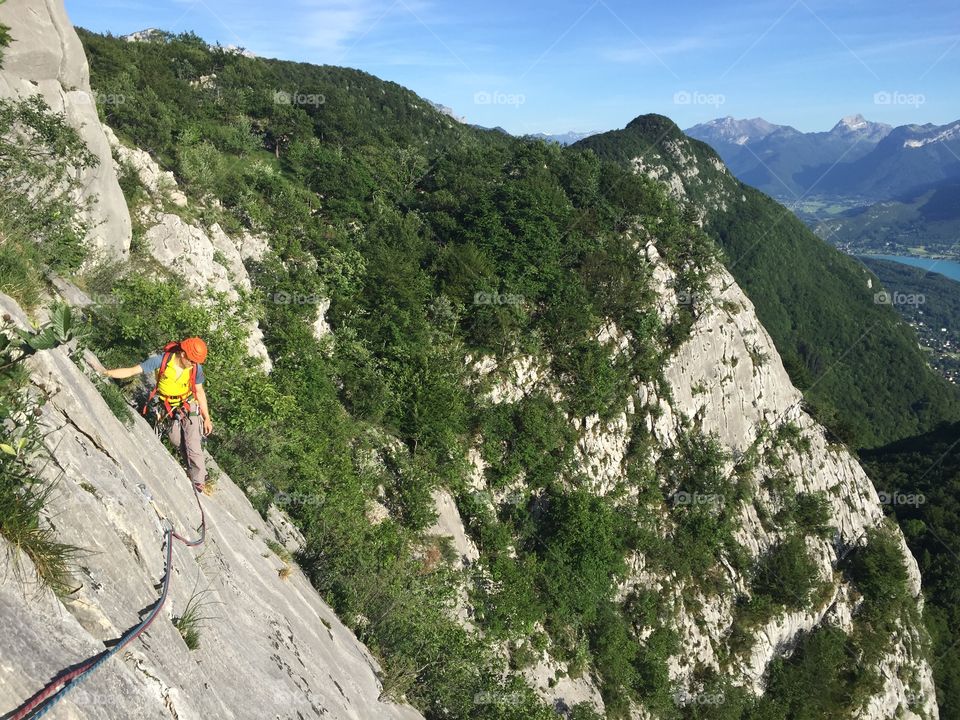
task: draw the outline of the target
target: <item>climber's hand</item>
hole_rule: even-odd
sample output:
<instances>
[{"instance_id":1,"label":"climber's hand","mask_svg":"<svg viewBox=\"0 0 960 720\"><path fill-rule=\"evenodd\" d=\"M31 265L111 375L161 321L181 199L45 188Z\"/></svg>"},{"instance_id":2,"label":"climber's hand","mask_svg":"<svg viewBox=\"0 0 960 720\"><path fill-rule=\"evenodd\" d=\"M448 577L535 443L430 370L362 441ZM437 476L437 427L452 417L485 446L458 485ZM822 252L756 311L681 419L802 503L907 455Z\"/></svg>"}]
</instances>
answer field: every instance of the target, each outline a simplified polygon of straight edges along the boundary
<instances>
[{"instance_id":1,"label":"climber's hand","mask_svg":"<svg viewBox=\"0 0 960 720\"><path fill-rule=\"evenodd\" d=\"M107 373L107 369L99 360L96 356L91 353L85 354L85 359L89 366L100 376L108 377Z\"/></svg>"},{"instance_id":2,"label":"climber's hand","mask_svg":"<svg viewBox=\"0 0 960 720\"><path fill-rule=\"evenodd\" d=\"M213 430L213 424L210 418L208 417L203 419L203 430L205 435L210 435Z\"/></svg>"}]
</instances>

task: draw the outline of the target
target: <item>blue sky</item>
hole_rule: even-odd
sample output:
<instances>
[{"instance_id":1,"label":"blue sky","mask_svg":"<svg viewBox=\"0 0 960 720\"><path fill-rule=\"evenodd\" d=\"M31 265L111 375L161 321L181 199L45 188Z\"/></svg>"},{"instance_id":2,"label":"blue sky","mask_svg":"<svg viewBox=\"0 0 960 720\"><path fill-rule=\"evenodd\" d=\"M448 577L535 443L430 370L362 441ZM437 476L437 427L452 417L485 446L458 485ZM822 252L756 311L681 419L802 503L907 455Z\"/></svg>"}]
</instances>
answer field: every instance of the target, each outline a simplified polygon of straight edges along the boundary
<instances>
[{"instance_id":1,"label":"blue sky","mask_svg":"<svg viewBox=\"0 0 960 720\"><path fill-rule=\"evenodd\" d=\"M555 0L549 2L386 0L64 0L73 23L92 30L124 34L151 26L175 32L192 30L209 41L243 46L261 56L355 67L399 83L432 100L449 106L471 123L503 127L514 133L601 130L621 127L638 114L657 112L670 116L683 128L718 116L761 117L807 131L829 129L841 116L855 113L896 125L917 122L946 123L960 118L960 4L953 0L929 0L913 3L896 0L761 0L729 4L703 1Z\"/></svg>"}]
</instances>

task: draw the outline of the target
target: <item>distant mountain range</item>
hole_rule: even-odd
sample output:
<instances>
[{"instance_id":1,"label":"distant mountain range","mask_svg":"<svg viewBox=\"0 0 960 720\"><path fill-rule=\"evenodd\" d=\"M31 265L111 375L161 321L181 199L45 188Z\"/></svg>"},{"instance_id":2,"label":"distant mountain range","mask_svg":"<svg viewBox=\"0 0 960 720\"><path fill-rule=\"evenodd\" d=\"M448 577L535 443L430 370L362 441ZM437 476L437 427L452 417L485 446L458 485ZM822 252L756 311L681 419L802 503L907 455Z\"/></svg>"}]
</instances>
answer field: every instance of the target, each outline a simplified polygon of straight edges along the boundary
<instances>
[{"instance_id":1,"label":"distant mountain range","mask_svg":"<svg viewBox=\"0 0 960 720\"><path fill-rule=\"evenodd\" d=\"M960 177L960 121L941 126L930 124L901 126L892 130L873 147L870 152L853 159L845 158L833 168L812 166L802 171L797 175L801 184L813 183L822 175L817 192L839 196L855 195L874 200L884 200L904 194L916 192L936 182Z\"/></svg>"},{"instance_id":2,"label":"distant mountain range","mask_svg":"<svg viewBox=\"0 0 960 720\"><path fill-rule=\"evenodd\" d=\"M686 134L712 145L736 177L789 205L822 237L850 251L925 252L957 254L954 245L960 237L960 121L938 126L934 124L891 126L866 120L861 114L843 118L828 132L803 133L790 126L773 124L761 118L747 119L721 118L689 128Z\"/></svg>"},{"instance_id":3,"label":"distant mountain range","mask_svg":"<svg viewBox=\"0 0 960 720\"><path fill-rule=\"evenodd\" d=\"M575 132L572 131L560 134L555 134L537 133L527 136L532 138L541 139L550 142L555 142L564 145L570 145L588 137L598 134L601 131Z\"/></svg>"},{"instance_id":4,"label":"distant mountain range","mask_svg":"<svg viewBox=\"0 0 960 720\"><path fill-rule=\"evenodd\" d=\"M554 134L540 133L528 134L523 137L566 145L571 145L579 141L597 134L602 131L578 132L571 131L560 134ZM513 135L500 126L492 128L479 125L473 125L473 127L480 129L497 131L504 134Z\"/></svg>"},{"instance_id":5,"label":"distant mountain range","mask_svg":"<svg viewBox=\"0 0 960 720\"><path fill-rule=\"evenodd\" d=\"M760 118L741 120L727 117L694 126L684 131L690 136L708 143L715 149L730 169L739 179L779 199L793 201L819 190L816 180L808 177L812 170L832 166L839 162L852 162L870 153L893 129L890 125L868 121L859 114L841 119L830 131L805 133L786 125L777 125Z\"/></svg>"},{"instance_id":6,"label":"distant mountain range","mask_svg":"<svg viewBox=\"0 0 960 720\"><path fill-rule=\"evenodd\" d=\"M685 134L710 144L739 179L781 200L792 201L811 196L828 196L877 201L916 191L937 181L960 177L960 121L940 126L931 124L894 127L866 120L861 114L841 118L830 131L803 133L790 126L773 124L761 118L738 120L728 116L688 128Z\"/></svg>"}]
</instances>

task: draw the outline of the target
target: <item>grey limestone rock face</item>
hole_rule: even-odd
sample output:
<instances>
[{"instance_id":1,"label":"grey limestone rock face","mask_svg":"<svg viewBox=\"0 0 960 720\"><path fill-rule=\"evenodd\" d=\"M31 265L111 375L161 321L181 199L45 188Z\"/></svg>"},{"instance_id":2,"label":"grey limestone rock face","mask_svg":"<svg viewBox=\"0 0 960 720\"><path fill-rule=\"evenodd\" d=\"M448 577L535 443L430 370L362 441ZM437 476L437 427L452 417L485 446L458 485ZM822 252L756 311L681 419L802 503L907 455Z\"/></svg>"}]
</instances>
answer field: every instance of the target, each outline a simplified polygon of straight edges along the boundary
<instances>
[{"instance_id":1,"label":"grey limestone rock face","mask_svg":"<svg viewBox=\"0 0 960 720\"><path fill-rule=\"evenodd\" d=\"M0 5L0 23L8 25L13 41L5 50L0 73L0 97L13 98L41 94L52 110L65 114L68 123L78 131L90 150L99 158L99 164L83 173L81 200L93 199L94 203L85 216L89 226L88 241L92 249L114 260L128 254L131 238L131 222L126 202L117 180L109 144L102 130L97 111L96 98L89 87L89 68L80 40L66 14L61 0L11 0Z\"/></svg>"},{"instance_id":2,"label":"grey limestone rock face","mask_svg":"<svg viewBox=\"0 0 960 720\"><path fill-rule=\"evenodd\" d=\"M267 538L290 542L291 536L275 534L273 527L288 525L274 508L270 522L264 521L226 474L220 474L213 497L201 498L207 522L206 543L194 550L175 543L169 600L147 634L112 659L63 700L50 717L107 720L191 718L294 718L414 720L422 716L411 707L378 700L382 692L377 661L326 605L297 567L285 580L278 573L284 564L266 545ZM29 361L33 391L51 396L43 408L42 429L54 461L44 471L57 485L46 518L59 540L84 548L73 576L80 588L62 603L49 592L22 585L7 571L0 580L0 712L15 708L61 670L104 650L104 641L116 638L140 620L139 612L154 603L164 567L160 513L182 534L193 537L200 517L191 486L180 466L139 416L127 427L111 413L92 383L62 349L40 352ZM205 604L199 649L190 652L172 623L197 591ZM27 319L11 299L0 295L0 310L25 325ZM30 560L20 557L29 576ZM4 556L11 548L0 539Z\"/></svg>"},{"instance_id":3,"label":"grey limestone rock face","mask_svg":"<svg viewBox=\"0 0 960 720\"><path fill-rule=\"evenodd\" d=\"M758 442L761 452L773 447L768 430L792 422L809 444L805 451L783 446L776 451L797 492L822 492L828 500L836 538L808 538L807 544L822 580L832 579L841 555L862 541L867 529L879 525L884 517L878 492L848 449L829 445L824 430L803 410L802 395L791 383L772 340L756 316L752 303L725 270L719 268L702 299L697 319L687 340L670 356L663 370L668 391L661 398L653 385L640 386L626 399L623 413L603 422L598 416L567 418L579 434L574 457L594 493L607 494L627 486L623 464L634 423L643 423L653 440L652 453L656 457L675 445L686 427L694 424L703 435L712 435L730 458L724 471L732 475L734 461ZM681 696L696 697L695 667L711 667L759 696L765 691L765 674L774 658L788 656L800 635L824 623L849 624L858 600L847 582L839 581L830 597L796 612L781 612L753 631L747 652L724 664L721 658L730 657L729 638L735 615L733 594L705 595L673 575L652 573L639 555L630 559L631 570L621 589L621 598L635 588L651 589L672 604L681 648L670 660L669 673ZM903 627L877 669L884 685L860 710L859 719L939 717L930 665L917 649L922 643L922 627ZM527 392L551 387L551 375L526 355L500 365L492 358L470 359L477 373L495 381L487 396L491 402L515 402ZM737 521L736 541L755 559L779 542L781 532L762 523L758 507L775 514L778 500L758 485L753 503L744 504ZM665 318L671 316L678 304L693 301L674 292L672 273L649 243L644 251L652 266L657 307ZM603 708L589 684L579 687L545 685L530 678L542 697L550 702L589 701L598 711ZM919 570L898 530L910 591L921 606ZM469 457L475 473L470 487L487 491L482 460L475 445ZM749 592L749 579L731 567L726 568L731 586L741 593ZM774 472L762 460L755 471L757 478ZM616 353L618 333L612 329L604 335ZM548 663L539 663L536 672L550 675ZM645 709L637 706L635 717L649 717Z\"/></svg>"}]
</instances>

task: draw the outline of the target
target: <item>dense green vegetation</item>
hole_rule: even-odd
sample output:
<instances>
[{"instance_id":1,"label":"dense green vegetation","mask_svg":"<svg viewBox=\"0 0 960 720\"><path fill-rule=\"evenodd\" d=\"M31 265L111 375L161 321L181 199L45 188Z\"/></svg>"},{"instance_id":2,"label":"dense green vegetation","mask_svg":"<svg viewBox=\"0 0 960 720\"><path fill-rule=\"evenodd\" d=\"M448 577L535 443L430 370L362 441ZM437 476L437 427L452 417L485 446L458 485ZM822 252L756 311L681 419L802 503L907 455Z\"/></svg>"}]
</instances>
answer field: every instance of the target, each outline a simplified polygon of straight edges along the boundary
<instances>
[{"instance_id":1,"label":"dense green vegetation","mask_svg":"<svg viewBox=\"0 0 960 720\"><path fill-rule=\"evenodd\" d=\"M660 322L651 301L650 268L633 246L633 228L657 225L657 247L677 273L680 292L699 293L714 257L711 243L678 214L657 185L585 153L458 126L406 90L355 71L250 59L212 49L190 35L134 44L84 33L96 89L127 101L100 107L116 131L172 168L195 203L216 196L224 206L203 219L270 235L273 252L250 268L257 289L248 306L233 308L212 297L206 309L142 260L136 247L133 266L86 275L87 289L116 297L94 317L98 350L108 366L134 363L171 337L200 333L211 343L208 386L218 432L210 443L219 460L262 509L280 497L308 539L300 564L356 632L384 661L388 694L408 697L432 717L532 718L550 715L515 674L507 675L489 640L468 634L449 614L459 580L439 559L444 549L421 533L433 520L431 489L452 489L484 556L475 579L476 618L488 635L513 644L512 665L528 663L531 649L522 642L538 624L544 628L537 643L570 662L571 672L597 672L616 715L653 682L669 698L665 666L669 644L655 639L638 651L612 594L628 550L637 544L622 506L583 490L570 462L573 438L567 417L621 412L634 383L658 380L664 352L682 339L692 317L688 307L670 328ZM519 353L547 357L564 400L531 396L516 404L495 406L472 392L464 355ZM480 433L493 489L505 488L522 474L525 491L539 496L498 506L464 487L466 444ZM245 356L242 325L251 312L259 314L274 366L268 378ZM336 351L314 339L310 328L319 295L331 298L328 318L336 331ZM596 336L606 320L614 318L630 343L614 363ZM373 527L366 518L367 503L380 493L391 518ZM278 92L324 100L308 106L276 100ZM123 180L129 199L143 197L129 173ZM277 297L305 299L300 302L270 302Z\"/></svg>"},{"instance_id":2,"label":"dense green vegetation","mask_svg":"<svg viewBox=\"0 0 960 720\"><path fill-rule=\"evenodd\" d=\"M86 230L73 195L81 186L79 172L95 166L97 161L76 132L37 95L21 100L0 99L0 290L14 297L28 308L36 303L40 292L42 275L46 270L66 271L75 270L83 259Z\"/></svg>"},{"instance_id":3,"label":"dense green vegetation","mask_svg":"<svg viewBox=\"0 0 960 720\"><path fill-rule=\"evenodd\" d=\"M852 208L829 218L811 222L811 227L825 240L853 252L896 254L922 254L958 256L956 243L960 233L960 181L952 178L922 186L902 195L869 205Z\"/></svg>"},{"instance_id":4,"label":"dense green vegetation","mask_svg":"<svg viewBox=\"0 0 960 720\"><path fill-rule=\"evenodd\" d=\"M924 619L932 641L931 662L937 687L941 718L953 720L960 717L960 589L960 566L956 554L960 541L960 424L952 424L928 434L895 443L863 454L864 465L885 500L885 510L898 521L921 570L925 601Z\"/></svg>"},{"instance_id":5,"label":"dense green vegetation","mask_svg":"<svg viewBox=\"0 0 960 720\"><path fill-rule=\"evenodd\" d=\"M672 623L677 610L652 590L636 587L622 598L614 591L634 553L653 571L672 573L694 594L730 591L722 561L748 571L746 555L734 539L736 514L753 491L749 479L725 476L726 457L716 440L691 427L656 464L650 463L646 418L635 418L625 487L599 497L572 461L576 435L571 419L619 414L637 382L659 383L665 355L685 337L697 306L684 304L675 322L664 326L653 308L649 266L633 245L653 234L685 297L700 296L716 254L712 243L656 184L594 154L459 126L407 90L357 71L249 58L211 48L190 33L139 44L82 32L96 91L126 100L99 107L120 138L148 150L176 175L200 220L269 236L272 251L249 267L255 291L239 305L188 293L134 243L132 263L85 272L86 289L116 298L93 309L96 350L107 365L131 365L172 338L199 333L211 344L207 384L216 428L210 449L260 510L280 503L304 533L307 545L297 561L349 626L383 661L385 694L411 700L430 719L524 720L555 717L518 674L546 650L574 676L588 674L597 681L611 718L629 717L631 703L641 702L663 717L792 717L799 691L811 692L806 675L787 668L763 715L751 715L758 703L716 677L703 680L725 700L707 705L675 696L666 664L678 647ZM465 356L493 355L505 362L520 352L543 361L562 398L537 390L512 403L491 404ZM784 607L815 591L801 542L789 538L756 567L757 591ZM447 546L422 532L434 521L431 491L449 489L482 556L462 573L451 568ZM824 534L823 502L797 498L796 507L776 521L801 533ZM258 316L275 367L268 376L246 354L244 322ZM490 492L476 492L467 482L466 448L479 442ZM481 634L469 633L453 616L463 574ZM316 340L311 329L320 296L329 298L334 339ZM595 338L608 319L627 335L626 349L616 354ZM132 172L121 178L129 203L145 197ZM390 516L374 525L366 515L374 498L386 506ZM857 579L872 587L874 562L856 566ZM784 596L774 578L787 575L791 594ZM573 716L586 720L592 712L581 706Z\"/></svg>"},{"instance_id":6,"label":"dense green vegetation","mask_svg":"<svg viewBox=\"0 0 960 720\"><path fill-rule=\"evenodd\" d=\"M718 157L706 144L686 137L669 119L651 114L634 119L624 130L608 132L582 140L573 147L593 150L600 157L628 165L639 156L649 165L663 165L682 179L690 206L706 210L705 230L723 250L727 267L752 300L762 322L771 335L791 377L821 421L841 439L855 446L872 447L934 428L939 422L960 417L960 397L956 389L930 370L912 332L896 316L892 308L874 302L874 291L867 287L867 275L857 262L819 240L785 207L712 165ZM670 149L674 146L695 163L698 173L687 178L686 167Z\"/></svg>"},{"instance_id":7,"label":"dense green vegetation","mask_svg":"<svg viewBox=\"0 0 960 720\"><path fill-rule=\"evenodd\" d=\"M33 353L55 347L73 338L75 330L71 312L65 305L53 308L52 319L39 333L24 331L5 319L0 327L0 422L3 429L0 439L0 534L8 544L5 563L11 566L16 577L25 582L20 561L20 552L30 559L35 572L35 580L58 594L64 594L72 590L70 574L71 565L81 549L57 540L55 531L42 517L53 488L52 482L40 478L37 469L39 464L49 459L50 455L44 445L38 421L45 399L28 391L28 374L23 364Z\"/></svg>"}]
</instances>

